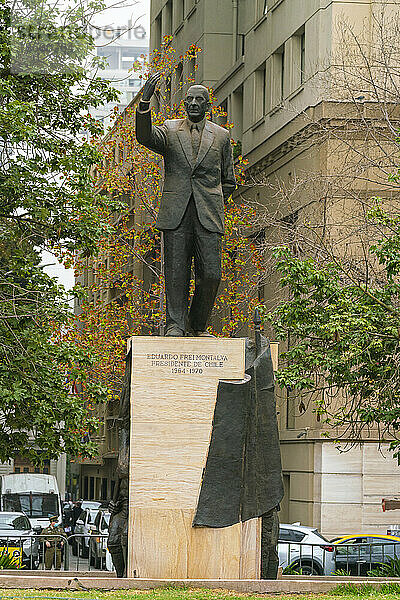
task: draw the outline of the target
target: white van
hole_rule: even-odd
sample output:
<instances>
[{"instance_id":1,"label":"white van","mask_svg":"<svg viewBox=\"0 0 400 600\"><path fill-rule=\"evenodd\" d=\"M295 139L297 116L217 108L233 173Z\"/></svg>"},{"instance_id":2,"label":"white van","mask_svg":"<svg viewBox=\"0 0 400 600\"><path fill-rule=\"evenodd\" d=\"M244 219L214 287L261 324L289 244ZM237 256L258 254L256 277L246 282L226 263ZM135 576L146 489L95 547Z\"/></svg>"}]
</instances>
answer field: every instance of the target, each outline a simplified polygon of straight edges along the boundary
<instances>
[{"instance_id":1,"label":"white van","mask_svg":"<svg viewBox=\"0 0 400 600\"><path fill-rule=\"evenodd\" d=\"M49 517L55 514L58 518L57 524L61 524L62 520L61 500L56 478L54 475L30 473L0 475L0 503L1 511L14 512L22 512L28 516L33 528L39 527L44 528L50 524Z\"/></svg>"}]
</instances>

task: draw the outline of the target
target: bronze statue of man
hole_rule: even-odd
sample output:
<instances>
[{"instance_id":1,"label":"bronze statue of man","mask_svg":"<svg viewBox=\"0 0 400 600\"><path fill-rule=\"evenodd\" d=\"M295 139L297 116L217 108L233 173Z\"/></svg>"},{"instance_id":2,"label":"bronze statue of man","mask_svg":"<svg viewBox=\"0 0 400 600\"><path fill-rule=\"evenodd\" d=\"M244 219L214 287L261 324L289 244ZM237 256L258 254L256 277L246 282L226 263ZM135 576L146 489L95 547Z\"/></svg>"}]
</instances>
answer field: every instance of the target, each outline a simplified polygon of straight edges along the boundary
<instances>
[{"instance_id":1,"label":"bronze statue of man","mask_svg":"<svg viewBox=\"0 0 400 600\"><path fill-rule=\"evenodd\" d=\"M229 131L206 119L206 114L210 109L209 93L206 87L199 85L189 87L184 101L187 118L166 120L161 126L154 126L151 121L150 100L162 75L158 73L149 77L143 88L142 97L136 112L136 136L139 143L164 157L165 173L164 186L156 226L164 235L164 265L166 296L166 336L184 336L186 331L195 336L208 336L207 327L221 278L221 249L224 230L224 202L232 193L236 187ZM190 281L192 261L194 261L195 289L191 305L188 311Z\"/></svg>"}]
</instances>

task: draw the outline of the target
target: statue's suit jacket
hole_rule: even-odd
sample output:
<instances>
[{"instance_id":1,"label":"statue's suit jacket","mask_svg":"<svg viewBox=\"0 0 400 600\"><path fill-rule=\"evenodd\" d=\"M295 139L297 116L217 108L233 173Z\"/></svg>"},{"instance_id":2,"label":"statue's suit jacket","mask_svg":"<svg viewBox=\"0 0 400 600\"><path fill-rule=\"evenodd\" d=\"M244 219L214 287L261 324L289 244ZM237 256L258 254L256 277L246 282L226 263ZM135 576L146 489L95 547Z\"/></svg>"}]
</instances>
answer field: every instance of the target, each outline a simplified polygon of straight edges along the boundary
<instances>
[{"instance_id":1,"label":"statue's suit jacket","mask_svg":"<svg viewBox=\"0 0 400 600\"><path fill-rule=\"evenodd\" d=\"M206 120L197 157L193 157L191 137L191 133L186 119L166 120L162 126L152 125L150 110L144 111L136 110L136 135L138 142L164 157L165 174L164 185L156 226L159 230L174 229L179 226L192 194L195 202L200 223L209 231L224 233L224 200L230 196L236 187L229 131L207 120Z\"/></svg>"}]
</instances>

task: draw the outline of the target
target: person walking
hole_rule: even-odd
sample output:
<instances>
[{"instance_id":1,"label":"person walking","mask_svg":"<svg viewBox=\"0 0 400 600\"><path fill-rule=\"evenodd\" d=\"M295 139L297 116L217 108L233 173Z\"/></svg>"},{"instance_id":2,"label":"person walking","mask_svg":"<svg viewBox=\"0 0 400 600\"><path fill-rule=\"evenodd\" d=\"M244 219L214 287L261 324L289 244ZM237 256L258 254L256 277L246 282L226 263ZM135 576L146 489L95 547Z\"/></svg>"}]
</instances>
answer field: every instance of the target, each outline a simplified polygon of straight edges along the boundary
<instances>
[{"instance_id":1,"label":"person walking","mask_svg":"<svg viewBox=\"0 0 400 600\"><path fill-rule=\"evenodd\" d=\"M82 512L82 501L78 500L74 505L72 509L72 522L73 532L75 527L76 523L76 522L79 518Z\"/></svg>"},{"instance_id":2,"label":"person walking","mask_svg":"<svg viewBox=\"0 0 400 600\"><path fill-rule=\"evenodd\" d=\"M50 516L50 524L42 532L42 536L50 536L44 538L46 550L45 551L45 569L51 571L53 564L56 570L60 570L61 566L62 550L64 543L63 539L54 537L55 536L61 536L66 537L66 534L64 530L61 526L56 524L58 519L59 518L56 515Z\"/></svg>"}]
</instances>

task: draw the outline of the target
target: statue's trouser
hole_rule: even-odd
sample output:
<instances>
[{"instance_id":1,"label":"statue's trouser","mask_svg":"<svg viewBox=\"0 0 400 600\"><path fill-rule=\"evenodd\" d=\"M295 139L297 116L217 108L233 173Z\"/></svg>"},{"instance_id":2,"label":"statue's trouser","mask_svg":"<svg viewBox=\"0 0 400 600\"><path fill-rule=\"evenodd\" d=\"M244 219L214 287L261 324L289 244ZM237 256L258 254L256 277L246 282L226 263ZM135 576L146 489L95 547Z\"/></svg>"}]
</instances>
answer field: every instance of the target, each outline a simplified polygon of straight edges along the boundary
<instances>
[{"instance_id":1,"label":"statue's trouser","mask_svg":"<svg viewBox=\"0 0 400 600\"><path fill-rule=\"evenodd\" d=\"M279 532L279 521L278 512L276 508L266 513L262 516L261 552L261 579L276 579L279 565L279 557L277 549Z\"/></svg>"},{"instance_id":2,"label":"statue's trouser","mask_svg":"<svg viewBox=\"0 0 400 600\"><path fill-rule=\"evenodd\" d=\"M114 566L116 571L117 577L122 577L126 576L127 560L128 521L128 508L127 503L119 513L113 515L110 522L108 544L108 548L110 552Z\"/></svg>"},{"instance_id":3,"label":"statue's trouser","mask_svg":"<svg viewBox=\"0 0 400 600\"><path fill-rule=\"evenodd\" d=\"M185 331L186 326L192 259L194 259L195 277L195 288L188 319L190 328L194 331L202 331L206 329L218 290L221 277L221 258L222 234L209 231L203 227L199 220L193 196L191 198L183 218L179 226L173 230L164 230L164 256L166 299L166 329L174 325Z\"/></svg>"}]
</instances>

